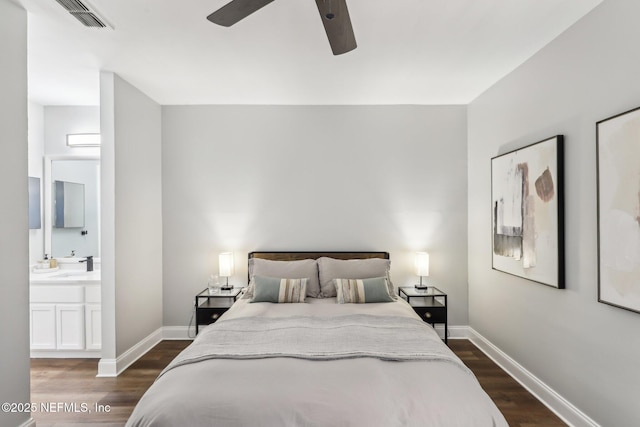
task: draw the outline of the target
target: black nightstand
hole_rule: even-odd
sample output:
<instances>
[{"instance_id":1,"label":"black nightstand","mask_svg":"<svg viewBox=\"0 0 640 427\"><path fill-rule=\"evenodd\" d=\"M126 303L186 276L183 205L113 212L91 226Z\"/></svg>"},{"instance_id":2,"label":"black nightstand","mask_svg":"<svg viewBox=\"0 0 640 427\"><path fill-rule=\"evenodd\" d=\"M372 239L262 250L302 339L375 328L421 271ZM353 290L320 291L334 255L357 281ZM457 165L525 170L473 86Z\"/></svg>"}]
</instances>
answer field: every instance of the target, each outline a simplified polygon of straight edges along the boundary
<instances>
[{"instance_id":1,"label":"black nightstand","mask_svg":"<svg viewBox=\"0 0 640 427\"><path fill-rule=\"evenodd\" d=\"M208 288L196 295L195 300L196 319L195 326L196 336L199 330L199 325L207 325L215 322L224 313L229 309L238 298L242 291L242 288L234 288L230 290L221 290L215 287L211 292Z\"/></svg>"},{"instance_id":2,"label":"black nightstand","mask_svg":"<svg viewBox=\"0 0 640 427\"><path fill-rule=\"evenodd\" d=\"M399 287L398 292L399 296L407 301L422 320L433 325L437 323L444 324L444 341L448 344L447 302L447 294L432 286L430 286L425 289L417 289L414 287Z\"/></svg>"}]
</instances>

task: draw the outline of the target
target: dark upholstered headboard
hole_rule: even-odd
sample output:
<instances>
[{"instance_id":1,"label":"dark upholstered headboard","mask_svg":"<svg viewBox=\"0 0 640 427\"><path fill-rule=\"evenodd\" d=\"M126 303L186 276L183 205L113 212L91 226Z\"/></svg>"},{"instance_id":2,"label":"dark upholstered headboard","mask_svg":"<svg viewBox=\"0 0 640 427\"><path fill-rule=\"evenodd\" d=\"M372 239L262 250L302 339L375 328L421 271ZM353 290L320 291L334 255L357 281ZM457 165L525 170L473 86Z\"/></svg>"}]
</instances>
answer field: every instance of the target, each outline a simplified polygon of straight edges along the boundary
<instances>
[{"instance_id":1,"label":"dark upholstered headboard","mask_svg":"<svg viewBox=\"0 0 640 427\"><path fill-rule=\"evenodd\" d=\"M329 257L342 260L357 259L363 259L376 258L389 259L389 252L305 252L262 251L255 251L248 254L248 259L256 258L279 261L289 261L307 259L316 259L322 257Z\"/></svg>"},{"instance_id":2,"label":"dark upholstered headboard","mask_svg":"<svg viewBox=\"0 0 640 427\"><path fill-rule=\"evenodd\" d=\"M327 257L344 260L355 259L363 259L376 258L389 259L389 252L313 252L309 251L297 252L273 251L255 251L248 254L248 259L256 258L277 261L291 261L307 259L316 259L322 257Z\"/></svg>"}]
</instances>

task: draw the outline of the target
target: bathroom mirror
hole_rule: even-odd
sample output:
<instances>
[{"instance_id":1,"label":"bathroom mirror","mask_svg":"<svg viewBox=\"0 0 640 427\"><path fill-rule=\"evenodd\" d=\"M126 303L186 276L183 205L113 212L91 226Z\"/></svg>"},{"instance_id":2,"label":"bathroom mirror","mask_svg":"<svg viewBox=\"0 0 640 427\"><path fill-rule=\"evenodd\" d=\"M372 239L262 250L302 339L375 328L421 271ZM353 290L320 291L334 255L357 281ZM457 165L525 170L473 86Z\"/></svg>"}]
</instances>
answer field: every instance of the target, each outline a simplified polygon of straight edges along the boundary
<instances>
[{"instance_id":1,"label":"bathroom mirror","mask_svg":"<svg viewBox=\"0 0 640 427\"><path fill-rule=\"evenodd\" d=\"M45 156L44 173L44 193L43 197L44 209L44 252L55 258L70 256L73 250L78 257L91 256L100 257L100 160L98 156Z\"/></svg>"},{"instance_id":2,"label":"bathroom mirror","mask_svg":"<svg viewBox=\"0 0 640 427\"><path fill-rule=\"evenodd\" d=\"M29 210L29 229L41 229L41 199L40 182L40 178L36 177L29 177L29 185L28 190L29 198L29 202L28 206Z\"/></svg>"},{"instance_id":3,"label":"bathroom mirror","mask_svg":"<svg viewBox=\"0 0 640 427\"><path fill-rule=\"evenodd\" d=\"M55 180L53 189L54 199L54 206L53 210L54 216L54 227L59 228L81 228L85 226L85 184L79 183L60 181Z\"/></svg>"}]
</instances>

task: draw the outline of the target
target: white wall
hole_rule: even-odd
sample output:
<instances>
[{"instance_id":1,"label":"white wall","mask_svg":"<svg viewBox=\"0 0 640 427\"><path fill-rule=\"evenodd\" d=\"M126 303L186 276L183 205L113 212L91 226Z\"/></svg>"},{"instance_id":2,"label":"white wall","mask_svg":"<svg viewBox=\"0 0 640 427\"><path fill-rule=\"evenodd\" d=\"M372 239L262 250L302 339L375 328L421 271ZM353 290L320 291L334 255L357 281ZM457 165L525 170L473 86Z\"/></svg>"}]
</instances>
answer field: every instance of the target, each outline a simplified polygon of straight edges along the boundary
<instances>
[{"instance_id":1,"label":"white wall","mask_svg":"<svg viewBox=\"0 0 640 427\"><path fill-rule=\"evenodd\" d=\"M163 168L164 326L184 326L188 324L195 294L205 287L208 274L217 273L219 252L234 251L236 271L230 282L237 285L246 284L247 252L254 250L382 250L391 252L392 278L398 286L417 282L413 270L413 251L426 249L431 255L431 282L450 294L450 323L456 325L467 325L466 222L466 108L460 106L163 106Z\"/></svg>"},{"instance_id":2,"label":"white wall","mask_svg":"<svg viewBox=\"0 0 640 427\"><path fill-rule=\"evenodd\" d=\"M100 118L101 140L100 155L101 159L100 196L101 240L100 244L101 266L101 293L102 337L101 359L99 366L99 374L104 374L108 369L111 376L116 374L116 308L115 304L116 288L115 203L115 76L112 72L100 72ZM110 369L105 368L108 363Z\"/></svg>"},{"instance_id":3,"label":"white wall","mask_svg":"<svg viewBox=\"0 0 640 427\"><path fill-rule=\"evenodd\" d=\"M162 184L161 161L161 108L156 102L116 75L115 80L115 149L116 268L116 307L117 351L119 355L162 326L162 255Z\"/></svg>"},{"instance_id":4,"label":"white wall","mask_svg":"<svg viewBox=\"0 0 640 427\"><path fill-rule=\"evenodd\" d=\"M27 153L28 149L27 98L27 13L13 1L0 0L0 105L0 146L2 150L0 162L0 213L0 287L3 293L0 302L0 334L2 341L0 348L0 402L30 402L29 373L30 364L29 353L28 278L29 241L28 222L28 166ZM17 426L28 421L30 417L29 413L14 413L1 411L0 416L0 426Z\"/></svg>"},{"instance_id":5,"label":"white wall","mask_svg":"<svg viewBox=\"0 0 640 427\"><path fill-rule=\"evenodd\" d=\"M636 0L605 0L602 4L523 65L475 100L468 109L469 135L469 305L470 325L602 426L638 426L640 415L637 399L640 394L640 342L637 338L640 327L640 315L602 304L597 302L597 250L595 122L640 105L640 56L636 55L640 32L637 19L640 14L640 3ZM490 158L499 154L557 134L565 134L566 290L558 290L491 270Z\"/></svg>"},{"instance_id":6,"label":"white wall","mask_svg":"<svg viewBox=\"0 0 640 427\"><path fill-rule=\"evenodd\" d=\"M100 106L44 106L44 121L45 155L67 155L80 156L84 155L93 156L99 155L101 149L97 147L70 147L66 145L66 134L96 133L100 133Z\"/></svg>"},{"instance_id":7,"label":"white wall","mask_svg":"<svg viewBox=\"0 0 640 427\"><path fill-rule=\"evenodd\" d=\"M101 76L101 128L103 132L102 163L102 219L103 223L102 256L102 275L103 297L107 297L106 307L103 298L103 311L115 307L115 311L103 314L107 330L106 354L103 347L103 358L111 358L119 356L162 326L162 275L161 112L160 106L126 81L113 73L103 72Z\"/></svg>"}]
</instances>

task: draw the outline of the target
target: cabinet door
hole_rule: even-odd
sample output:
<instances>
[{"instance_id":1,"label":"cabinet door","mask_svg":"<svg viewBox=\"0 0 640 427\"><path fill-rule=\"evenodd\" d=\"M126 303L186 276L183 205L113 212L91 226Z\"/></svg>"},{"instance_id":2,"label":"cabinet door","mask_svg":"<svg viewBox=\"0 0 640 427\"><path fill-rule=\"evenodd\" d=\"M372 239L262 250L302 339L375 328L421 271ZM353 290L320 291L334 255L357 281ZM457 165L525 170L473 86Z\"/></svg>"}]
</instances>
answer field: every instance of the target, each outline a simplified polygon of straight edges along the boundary
<instances>
[{"instance_id":1,"label":"cabinet door","mask_svg":"<svg viewBox=\"0 0 640 427\"><path fill-rule=\"evenodd\" d=\"M30 304L30 339L31 349L38 350L50 350L56 348L56 313L54 304Z\"/></svg>"},{"instance_id":2,"label":"cabinet door","mask_svg":"<svg viewBox=\"0 0 640 427\"><path fill-rule=\"evenodd\" d=\"M84 350L84 304L56 304L56 318L57 350Z\"/></svg>"},{"instance_id":3,"label":"cabinet door","mask_svg":"<svg viewBox=\"0 0 640 427\"><path fill-rule=\"evenodd\" d=\"M101 304L86 304L85 311L85 328L86 350L101 350Z\"/></svg>"}]
</instances>

